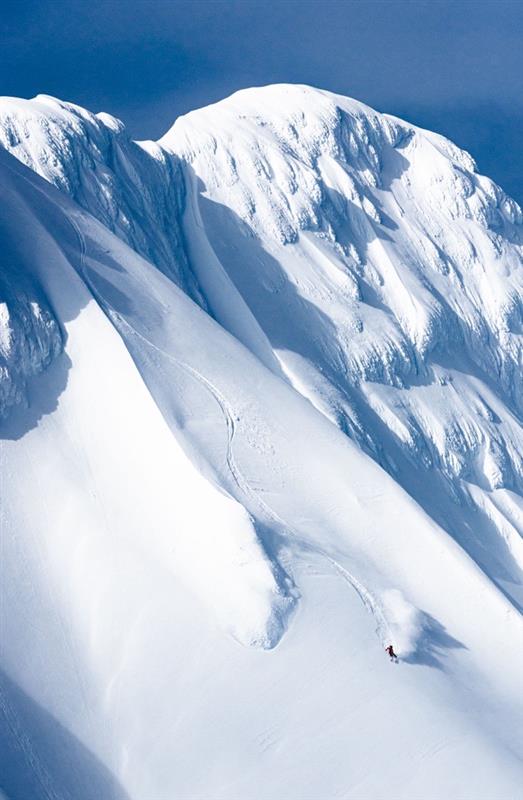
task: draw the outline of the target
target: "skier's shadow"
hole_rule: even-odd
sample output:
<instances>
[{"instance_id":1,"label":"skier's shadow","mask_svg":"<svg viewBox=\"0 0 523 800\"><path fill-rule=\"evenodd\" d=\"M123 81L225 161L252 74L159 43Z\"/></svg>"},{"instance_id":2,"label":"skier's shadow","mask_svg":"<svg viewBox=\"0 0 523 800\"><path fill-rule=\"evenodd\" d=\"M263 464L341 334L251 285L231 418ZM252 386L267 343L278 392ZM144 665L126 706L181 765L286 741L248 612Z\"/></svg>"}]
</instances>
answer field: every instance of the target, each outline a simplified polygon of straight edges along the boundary
<instances>
[{"instance_id":1,"label":"skier's shadow","mask_svg":"<svg viewBox=\"0 0 523 800\"><path fill-rule=\"evenodd\" d=\"M422 628L415 651L407 656L402 658L404 662L415 665L422 665L431 667L446 671L444 660L446 655L447 651L455 649L467 649L463 643L453 637L446 631L445 627L429 614L425 612L421 612L422 616Z\"/></svg>"}]
</instances>

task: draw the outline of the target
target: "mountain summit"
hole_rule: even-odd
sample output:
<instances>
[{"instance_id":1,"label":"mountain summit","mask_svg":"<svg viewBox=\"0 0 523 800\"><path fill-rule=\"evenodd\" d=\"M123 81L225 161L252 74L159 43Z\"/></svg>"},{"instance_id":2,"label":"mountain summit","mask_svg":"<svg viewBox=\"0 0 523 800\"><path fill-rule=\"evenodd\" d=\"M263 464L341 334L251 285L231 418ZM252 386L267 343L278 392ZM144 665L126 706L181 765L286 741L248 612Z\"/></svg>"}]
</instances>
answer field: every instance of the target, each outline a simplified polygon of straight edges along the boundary
<instances>
[{"instance_id":1,"label":"mountain summit","mask_svg":"<svg viewBox=\"0 0 523 800\"><path fill-rule=\"evenodd\" d=\"M119 121L46 96L0 99L0 168L4 193L0 222L4 259L0 279L0 403L2 450L4 776L0 783L8 798L250 798L254 800L350 797L359 800L393 798L513 798L523 778L517 734L521 700L523 572L523 215L517 204L477 171L472 158L444 138L339 95L304 86L281 85L250 89L180 118L159 142L132 142ZM400 662L390 665L384 649L392 644Z\"/></svg>"}]
</instances>

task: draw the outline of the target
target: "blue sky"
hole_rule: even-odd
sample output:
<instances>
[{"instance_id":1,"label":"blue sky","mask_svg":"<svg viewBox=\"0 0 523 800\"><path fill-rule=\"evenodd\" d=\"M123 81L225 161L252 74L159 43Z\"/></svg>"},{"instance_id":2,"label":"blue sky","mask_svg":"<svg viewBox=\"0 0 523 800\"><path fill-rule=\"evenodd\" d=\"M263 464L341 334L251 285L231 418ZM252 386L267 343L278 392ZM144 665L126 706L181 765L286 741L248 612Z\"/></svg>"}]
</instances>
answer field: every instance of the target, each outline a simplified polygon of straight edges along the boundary
<instances>
[{"instance_id":1,"label":"blue sky","mask_svg":"<svg viewBox=\"0 0 523 800\"><path fill-rule=\"evenodd\" d=\"M473 154L481 170L491 176L523 203L523 3L515 0L431 0L390 0L386 2L339 0L282 0L273 3L262 0L190 0L5 0L2 4L0 66L1 92L30 98L38 93L52 94L85 106L94 111L105 110L124 120L135 138L158 138L181 113L224 97L239 88L281 81L308 83L355 97L373 106L446 134Z\"/></svg>"}]
</instances>

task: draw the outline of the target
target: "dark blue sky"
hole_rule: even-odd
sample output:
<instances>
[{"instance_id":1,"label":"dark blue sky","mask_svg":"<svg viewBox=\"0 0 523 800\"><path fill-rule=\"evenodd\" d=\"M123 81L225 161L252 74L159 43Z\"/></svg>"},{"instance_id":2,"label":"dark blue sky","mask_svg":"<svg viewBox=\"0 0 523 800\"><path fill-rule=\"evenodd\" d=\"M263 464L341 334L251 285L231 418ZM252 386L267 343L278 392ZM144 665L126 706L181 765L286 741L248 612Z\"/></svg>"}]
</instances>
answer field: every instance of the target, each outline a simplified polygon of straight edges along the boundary
<instances>
[{"instance_id":1,"label":"dark blue sky","mask_svg":"<svg viewBox=\"0 0 523 800\"><path fill-rule=\"evenodd\" d=\"M523 196L523 3L518 0L431 0L374 2L361 0L282 0L268 3L263 0L190 0L4 0L2 7L0 54L1 93L26 97L45 92L83 105L94 111L105 110L123 119L135 138L158 138L181 113L221 98L240 88L281 81L308 83L355 97L373 106L446 134L473 154L481 168L521 202Z\"/></svg>"}]
</instances>

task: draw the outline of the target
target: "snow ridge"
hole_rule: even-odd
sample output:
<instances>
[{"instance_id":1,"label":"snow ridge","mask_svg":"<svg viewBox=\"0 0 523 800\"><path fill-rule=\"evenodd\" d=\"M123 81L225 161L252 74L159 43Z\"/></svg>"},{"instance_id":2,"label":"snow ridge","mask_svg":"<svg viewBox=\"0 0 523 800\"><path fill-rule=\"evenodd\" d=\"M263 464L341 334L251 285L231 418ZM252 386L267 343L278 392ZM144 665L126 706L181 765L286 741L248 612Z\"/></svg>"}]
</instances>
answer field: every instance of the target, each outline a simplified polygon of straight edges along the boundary
<instances>
[{"instance_id":1,"label":"snow ridge","mask_svg":"<svg viewBox=\"0 0 523 800\"><path fill-rule=\"evenodd\" d=\"M177 159L168 156L161 147L152 142L135 143L129 138L122 123L107 113L93 114L78 106L42 94L30 101L13 98L3 98L0 104L0 144L23 163L70 196L140 254L154 263L190 294L199 295L186 264L179 225L180 211L183 204L183 184Z\"/></svg>"}]
</instances>

